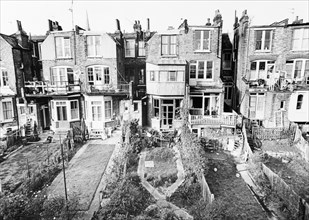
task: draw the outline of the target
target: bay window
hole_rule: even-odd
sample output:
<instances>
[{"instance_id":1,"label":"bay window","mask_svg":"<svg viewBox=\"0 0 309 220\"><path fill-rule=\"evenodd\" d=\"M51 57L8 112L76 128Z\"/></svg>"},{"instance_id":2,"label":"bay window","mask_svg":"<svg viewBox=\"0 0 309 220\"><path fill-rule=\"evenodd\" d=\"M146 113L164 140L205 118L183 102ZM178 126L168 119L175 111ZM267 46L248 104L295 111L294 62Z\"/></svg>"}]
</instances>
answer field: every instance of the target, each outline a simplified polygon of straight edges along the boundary
<instances>
[{"instance_id":1,"label":"bay window","mask_svg":"<svg viewBox=\"0 0 309 220\"><path fill-rule=\"evenodd\" d=\"M260 51L269 51L271 50L272 40L272 30L256 30L255 33L255 50Z\"/></svg>"},{"instance_id":2,"label":"bay window","mask_svg":"<svg viewBox=\"0 0 309 220\"><path fill-rule=\"evenodd\" d=\"M210 51L210 30L195 30L194 33L194 50L201 51Z\"/></svg>"},{"instance_id":3,"label":"bay window","mask_svg":"<svg viewBox=\"0 0 309 220\"><path fill-rule=\"evenodd\" d=\"M101 49L101 36L87 36L87 56L90 57L98 57L102 56Z\"/></svg>"},{"instance_id":4,"label":"bay window","mask_svg":"<svg viewBox=\"0 0 309 220\"><path fill-rule=\"evenodd\" d=\"M57 58L71 58L70 38L71 37L55 37L56 53Z\"/></svg>"}]
</instances>

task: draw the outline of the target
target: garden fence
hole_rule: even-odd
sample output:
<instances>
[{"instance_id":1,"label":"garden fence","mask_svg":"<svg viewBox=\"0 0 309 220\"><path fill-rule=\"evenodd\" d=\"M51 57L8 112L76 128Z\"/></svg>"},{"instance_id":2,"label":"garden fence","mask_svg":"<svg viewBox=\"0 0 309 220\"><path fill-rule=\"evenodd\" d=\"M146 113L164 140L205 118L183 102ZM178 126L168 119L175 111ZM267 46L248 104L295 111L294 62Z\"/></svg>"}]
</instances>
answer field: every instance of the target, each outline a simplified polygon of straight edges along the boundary
<instances>
[{"instance_id":1,"label":"garden fence","mask_svg":"<svg viewBox=\"0 0 309 220\"><path fill-rule=\"evenodd\" d=\"M308 203L306 203L304 199L303 199L288 186L283 179L282 179L264 164L262 162L262 170L269 180L271 184L272 189L277 192L277 193L284 201L287 205L289 209L292 213L298 213L298 215L299 219L304 220L308 220L309 218L309 207Z\"/></svg>"},{"instance_id":2,"label":"garden fence","mask_svg":"<svg viewBox=\"0 0 309 220\"><path fill-rule=\"evenodd\" d=\"M212 203L214 199L214 195L211 192L207 183L204 175L202 173L201 175L201 180L200 184L201 182L202 191L202 195L204 200L207 204L211 204Z\"/></svg>"}]
</instances>

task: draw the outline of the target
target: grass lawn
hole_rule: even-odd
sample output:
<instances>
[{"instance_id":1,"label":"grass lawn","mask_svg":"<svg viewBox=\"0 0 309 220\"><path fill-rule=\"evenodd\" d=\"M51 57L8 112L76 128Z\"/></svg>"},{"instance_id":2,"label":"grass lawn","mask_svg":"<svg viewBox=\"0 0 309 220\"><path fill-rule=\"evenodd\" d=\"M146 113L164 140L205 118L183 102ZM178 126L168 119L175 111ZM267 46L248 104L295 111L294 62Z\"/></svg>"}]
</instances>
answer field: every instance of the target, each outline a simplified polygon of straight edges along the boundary
<instances>
[{"instance_id":1,"label":"grass lawn","mask_svg":"<svg viewBox=\"0 0 309 220\"><path fill-rule=\"evenodd\" d=\"M50 159L55 155L57 151L59 151L60 147L59 143L42 144L42 143L26 145L8 157L7 159L0 163L0 179L2 180L2 184L6 185L10 183L17 184L21 182L26 175L27 171L27 158L28 160L29 168L30 172L38 168L40 164L48 161L48 154Z\"/></svg>"},{"instance_id":2,"label":"grass lawn","mask_svg":"<svg viewBox=\"0 0 309 220\"><path fill-rule=\"evenodd\" d=\"M66 170L67 187L69 196L76 196L79 200L80 205L79 206L79 210L88 210L94 195L99 184L104 171L107 164L114 149L115 145L111 144L89 144L85 151L77 157L72 159L69 166ZM48 194L59 195L64 195L64 188L63 173L61 172L56 178L51 185L48 190Z\"/></svg>"},{"instance_id":3,"label":"grass lawn","mask_svg":"<svg viewBox=\"0 0 309 220\"><path fill-rule=\"evenodd\" d=\"M148 151L147 152L146 157L146 161L153 161L154 163L154 167L146 167L145 170L146 179L155 187L161 186L166 183L165 182L165 181L169 182L165 186L165 187L169 187L171 185L176 181L177 177L178 169L177 171L176 163L174 157L174 153L173 149L165 147L158 147L160 148L155 148ZM168 181L170 179L172 181Z\"/></svg>"},{"instance_id":4,"label":"grass lawn","mask_svg":"<svg viewBox=\"0 0 309 220\"><path fill-rule=\"evenodd\" d=\"M207 153L206 156L208 159L208 171L205 177L208 184L212 193L214 194L215 200L219 200L222 201L221 205L225 207L222 211L222 216L224 220L227 217L238 219L257 219L262 220L267 219L267 216L261 207L255 199L251 192L244 181L241 177L236 177L237 170L235 165L234 160L231 156L226 153L222 151L211 153ZM216 167L217 171L213 171Z\"/></svg>"}]
</instances>

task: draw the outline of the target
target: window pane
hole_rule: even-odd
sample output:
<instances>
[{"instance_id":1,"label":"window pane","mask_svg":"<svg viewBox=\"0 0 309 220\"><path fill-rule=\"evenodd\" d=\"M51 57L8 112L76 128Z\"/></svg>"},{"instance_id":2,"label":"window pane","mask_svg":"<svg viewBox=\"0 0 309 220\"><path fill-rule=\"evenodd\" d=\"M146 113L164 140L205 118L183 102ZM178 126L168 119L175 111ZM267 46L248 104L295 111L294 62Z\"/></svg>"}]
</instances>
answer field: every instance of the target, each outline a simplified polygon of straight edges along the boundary
<instances>
[{"instance_id":1,"label":"window pane","mask_svg":"<svg viewBox=\"0 0 309 220\"><path fill-rule=\"evenodd\" d=\"M212 61L207 61L207 68L206 75L206 79L211 79L212 77Z\"/></svg>"},{"instance_id":2,"label":"window pane","mask_svg":"<svg viewBox=\"0 0 309 220\"><path fill-rule=\"evenodd\" d=\"M192 107L195 108L202 108L202 97L192 97Z\"/></svg>"},{"instance_id":3,"label":"window pane","mask_svg":"<svg viewBox=\"0 0 309 220\"><path fill-rule=\"evenodd\" d=\"M303 30L299 29L295 29L293 32L293 50L300 50L301 48L300 49L301 45L301 31Z\"/></svg>"},{"instance_id":4,"label":"window pane","mask_svg":"<svg viewBox=\"0 0 309 220\"><path fill-rule=\"evenodd\" d=\"M257 31L255 32L256 34L256 48L255 46L256 50L261 50L262 49L261 45L262 47L262 31Z\"/></svg>"},{"instance_id":5,"label":"window pane","mask_svg":"<svg viewBox=\"0 0 309 220\"><path fill-rule=\"evenodd\" d=\"M139 41L139 48L138 55L141 56L145 56L145 48L144 41Z\"/></svg>"},{"instance_id":6,"label":"window pane","mask_svg":"<svg viewBox=\"0 0 309 220\"><path fill-rule=\"evenodd\" d=\"M112 114L111 111L111 101L105 101L105 119L110 119Z\"/></svg>"},{"instance_id":7,"label":"window pane","mask_svg":"<svg viewBox=\"0 0 309 220\"><path fill-rule=\"evenodd\" d=\"M87 36L87 55L90 56L94 56L94 47L93 36Z\"/></svg>"},{"instance_id":8,"label":"window pane","mask_svg":"<svg viewBox=\"0 0 309 220\"><path fill-rule=\"evenodd\" d=\"M272 31L271 30L267 30L266 32L265 30L265 37L264 46L264 50L270 50L271 36Z\"/></svg>"},{"instance_id":9,"label":"window pane","mask_svg":"<svg viewBox=\"0 0 309 220\"><path fill-rule=\"evenodd\" d=\"M190 78L191 78L195 79L196 77L196 64L190 64Z\"/></svg>"},{"instance_id":10,"label":"window pane","mask_svg":"<svg viewBox=\"0 0 309 220\"><path fill-rule=\"evenodd\" d=\"M89 70L87 71L88 75L88 80L89 82L93 82L94 80L93 73L93 69L94 68L90 67L86 70Z\"/></svg>"},{"instance_id":11,"label":"window pane","mask_svg":"<svg viewBox=\"0 0 309 220\"><path fill-rule=\"evenodd\" d=\"M100 67L94 67L94 70L97 82L98 81L102 81L102 68Z\"/></svg>"},{"instance_id":12,"label":"window pane","mask_svg":"<svg viewBox=\"0 0 309 220\"><path fill-rule=\"evenodd\" d=\"M200 50L201 48L201 31L195 31L194 44L194 49L196 50Z\"/></svg>"},{"instance_id":13,"label":"window pane","mask_svg":"<svg viewBox=\"0 0 309 220\"><path fill-rule=\"evenodd\" d=\"M299 96L298 94L297 100L297 104L296 109L301 109L302 106L303 96L301 93Z\"/></svg>"},{"instance_id":14,"label":"window pane","mask_svg":"<svg viewBox=\"0 0 309 220\"><path fill-rule=\"evenodd\" d=\"M65 52L64 56L67 57L71 57L70 46L70 39L68 38L64 38L64 51L65 49L64 53Z\"/></svg>"},{"instance_id":15,"label":"window pane","mask_svg":"<svg viewBox=\"0 0 309 220\"><path fill-rule=\"evenodd\" d=\"M203 50L209 50L210 49L209 46L209 38L210 32L208 31L203 31Z\"/></svg>"},{"instance_id":16,"label":"window pane","mask_svg":"<svg viewBox=\"0 0 309 220\"><path fill-rule=\"evenodd\" d=\"M168 55L169 54L168 51L168 45L162 45L162 55Z\"/></svg>"},{"instance_id":17,"label":"window pane","mask_svg":"<svg viewBox=\"0 0 309 220\"><path fill-rule=\"evenodd\" d=\"M301 78L301 74L302 62L303 61L299 60L295 62L294 79L295 78Z\"/></svg>"},{"instance_id":18,"label":"window pane","mask_svg":"<svg viewBox=\"0 0 309 220\"><path fill-rule=\"evenodd\" d=\"M172 36L170 36L171 42L171 44L176 44L176 36L174 35Z\"/></svg>"},{"instance_id":19,"label":"window pane","mask_svg":"<svg viewBox=\"0 0 309 220\"><path fill-rule=\"evenodd\" d=\"M169 81L176 81L176 71L170 71L169 74Z\"/></svg>"},{"instance_id":20,"label":"window pane","mask_svg":"<svg viewBox=\"0 0 309 220\"><path fill-rule=\"evenodd\" d=\"M198 79L203 79L204 77L204 62L203 61L199 61L198 64Z\"/></svg>"},{"instance_id":21,"label":"window pane","mask_svg":"<svg viewBox=\"0 0 309 220\"><path fill-rule=\"evenodd\" d=\"M259 70L265 70L265 62L264 61L260 61L259 64Z\"/></svg>"}]
</instances>

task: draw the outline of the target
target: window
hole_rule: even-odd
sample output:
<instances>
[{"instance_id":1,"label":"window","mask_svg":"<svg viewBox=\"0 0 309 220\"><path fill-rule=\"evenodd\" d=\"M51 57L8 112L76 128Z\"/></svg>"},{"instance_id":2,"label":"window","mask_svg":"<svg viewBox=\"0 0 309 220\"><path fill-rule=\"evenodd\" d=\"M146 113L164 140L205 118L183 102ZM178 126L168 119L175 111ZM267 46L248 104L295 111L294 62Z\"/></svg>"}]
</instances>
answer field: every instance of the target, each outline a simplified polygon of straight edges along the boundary
<instances>
[{"instance_id":1,"label":"window","mask_svg":"<svg viewBox=\"0 0 309 220\"><path fill-rule=\"evenodd\" d=\"M78 101L76 100L72 101L70 101L71 117L72 121L73 119L77 119L79 118L78 113L78 108L79 110L78 105Z\"/></svg>"},{"instance_id":2,"label":"window","mask_svg":"<svg viewBox=\"0 0 309 220\"><path fill-rule=\"evenodd\" d=\"M87 68L88 80L89 85L107 84L111 83L110 82L110 78L109 67L101 66L91 66ZM104 76L103 74L104 72ZM103 80L104 78L104 82Z\"/></svg>"},{"instance_id":3,"label":"window","mask_svg":"<svg viewBox=\"0 0 309 220\"><path fill-rule=\"evenodd\" d=\"M309 29L307 28L305 29L294 29L293 32L292 49L295 50L309 50Z\"/></svg>"},{"instance_id":4,"label":"window","mask_svg":"<svg viewBox=\"0 0 309 220\"><path fill-rule=\"evenodd\" d=\"M42 42L38 42L38 50L39 56L39 60L42 60L42 56L41 49Z\"/></svg>"},{"instance_id":5,"label":"window","mask_svg":"<svg viewBox=\"0 0 309 220\"><path fill-rule=\"evenodd\" d=\"M8 73L6 69L1 68L0 77L0 87L9 86L8 79Z\"/></svg>"},{"instance_id":6,"label":"window","mask_svg":"<svg viewBox=\"0 0 309 220\"><path fill-rule=\"evenodd\" d=\"M125 43L126 43L125 46L125 56L128 57L135 57L135 40L126 40Z\"/></svg>"},{"instance_id":7,"label":"window","mask_svg":"<svg viewBox=\"0 0 309 220\"><path fill-rule=\"evenodd\" d=\"M105 101L105 119L111 119L112 115L112 107L111 103L113 102L109 101Z\"/></svg>"},{"instance_id":8,"label":"window","mask_svg":"<svg viewBox=\"0 0 309 220\"><path fill-rule=\"evenodd\" d=\"M160 74L160 81L165 82L180 82L184 81L184 71L161 71L159 72Z\"/></svg>"},{"instance_id":9,"label":"window","mask_svg":"<svg viewBox=\"0 0 309 220\"><path fill-rule=\"evenodd\" d=\"M231 100L232 98L232 87L231 86L227 86L223 89L225 89L224 98L224 99L228 100Z\"/></svg>"},{"instance_id":10,"label":"window","mask_svg":"<svg viewBox=\"0 0 309 220\"><path fill-rule=\"evenodd\" d=\"M91 101L92 117L92 121L102 121L102 102L100 101Z\"/></svg>"},{"instance_id":11,"label":"window","mask_svg":"<svg viewBox=\"0 0 309 220\"><path fill-rule=\"evenodd\" d=\"M55 38L56 44L56 54L57 58L71 58L71 53L70 42L70 38L68 37L57 37Z\"/></svg>"},{"instance_id":12,"label":"window","mask_svg":"<svg viewBox=\"0 0 309 220\"><path fill-rule=\"evenodd\" d=\"M256 30L255 32L256 38L255 45L255 49L261 51L270 51L271 47L272 37L272 30Z\"/></svg>"},{"instance_id":13,"label":"window","mask_svg":"<svg viewBox=\"0 0 309 220\"><path fill-rule=\"evenodd\" d=\"M258 118L256 119L262 119L264 115L265 97L264 93L251 93L250 96L249 113L249 117L252 119Z\"/></svg>"},{"instance_id":14,"label":"window","mask_svg":"<svg viewBox=\"0 0 309 220\"><path fill-rule=\"evenodd\" d=\"M201 79L212 80L213 76L213 62L211 61L197 61L195 62L191 62L190 65L190 78L192 79L197 77L197 79ZM196 71L197 69L197 73L196 75Z\"/></svg>"},{"instance_id":15,"label":"window","mask_svg":"<svg viewBox=\"0 0 309 220\"><path fill-rule=\"evenodd\" d=\"M73 69L69 67L55 67L51 69L51 84L59 86L59 85L74 84L74 76Z\"/></svg>"},{"instance_id":16,"label":"window","mask_svg":"<svg viewBox=\"0 0 309 220\"><path fill-rule=\"evenodd\" d=\"M145 73L144 69L140 69L139 74L139 84L143 85L144 83L145 85L144 71Z\"/></svg>"},{"instance_id":17,"label":"window","mask_svg":"<svg viewBox=\"0 0 309 220\"><path fill-rule=\"evenodd\" d=\"M153 99L153 107L154 115L155 117L159 117L159 110L160 104L159 106L160 100L158 99Z\"/></svg>"},{"instance_id":18,"label":"window","mask_svg":"<svg viewBox=\"0 0 309 220\"><path fill-rule=\"evenodd\" d=\"M230 53L227 53L223 54L223 69L231 69L231 55Z\"/></svg>"},{"instance_id":19,"label":"window","mask_svg":"<svg viewBox=\"0 0 309 220\"><path fill-rule=\"evenodd\" d=\"M138 56L145 56L145 42L143 41L139 41L139 42L138 46L139 44L138 51Z\"/></svg>"},{"instance_id":20,"label":"window","mask_svg":"<svg viewBox=\"0 0 309 220\"><path fill-rule=\"evenodd\" d=\"M134 111L138 111L138 103L133 103L134 107L133 105L134 108Z\"/></svg>"},{"instance_id":21,"label":"window","mask_svg":"<svg viewBox=\"0 0 309 220\"><path fill-rule=\"evenodd\" d=\"M155 72L154 71L150 71L150 81L155 81Z\"/></svg>"},{"instance_id":22,"label":"window","mask_svg":"<svg viewBox=\"0 0 309 220\"><path fill-rule=\"evenodd\" d=\"M97 57L102 56L101 49L101 36L87 36L87 56L90 57Z\"/></svg>"},{"instance_id":23,"label":"window","mask_svg":"<svg viewBox=\"0 0 309 220\"><path fill-rule=\"evenodd\" d=\"M297 98L297 102L296 109L301 109L303 100L303 94L299 94Z\"/></svg>"},{"instance_id":24,"label":"window","mask_svg":"<svg viewBox=\"0 0 309 220\"><path fill-rule=\"evenodd\" d=\"M67 121L67 110L66 101L58 101L56 102L57 116L57 120L60 121Z\"/></svg>"},{"instance_id":25,"label":"window","mask_svg":"<svg viewBox=\"0 0 309 220\"><path fill-rule=\"evenodd\" d=\"M176 55L176 35L162 35L161 38L161 55Z\"/></svg>"},{"instance_id":26,"label":"window","mask_svg":"<svg viewBox=\"0 0 309 220\"><path fill-rule=\"evenodd\" d=\"M195 79L196 77L196 61L191 61L190 64L189 70L190 68L189 72L190 70L190 77L191 79Z\"/></svg>"},{"instance_id":27,"label":"window","mask_svg":"<svg viewBox=\"0 0 309 220\"><path fill-rule=\"evenodd\" d=\"M208 30L197 30L193 33L195 33L194 42L194 48L195 50L204 51L210 51L210 31Z\"/></svg>"},{"instance_id":28,"label":"window","mask_svg":"<svg viewBox=\"0 0 309 220\"><path fill-rule=\"evenodd\" d=\"M20 106L20 114L25 114L26 113L25 108L25 106Z\"/></svg>"},{"instance_id":29,"label":"window","mask_svg":"<svg viewBox=\"0 0 309 220\"><path fill-rule=\"evenodd\" d=\"M265 80L270 78L272 73L274 72L274 70L275 62L273 61L258 60L258 61L251 62L250 72L250 76L249 78L250 80L265 79Z\"/></svg>"},{"instance_id":30,"label":"window","mask_svg":"<svg viewBox=\"0 0 309 220\"><path fill-rule=\"evenodd\" d=\"M4 120L8 120L13 119L13 113L12 102L10 101L2 101L3 117Z\"/></svg>"},{"instance_id":31,"label":"window","mask_svg":"<svg viewBox=\"0 0 309 220\"><path fill-rule=\"evenodd\" d=\"M201 97L192 97L192 108L202 108L203 106L203 98Z\"/></svg>"},{"instance_id":32,"label":"window","mask_svg":"<svg viewBox=\"0 0 309 220\"><path fill-rule=\"evenodd\" d=\"M284 109L285 107L285 101L281 101L280 104L280 109Z\"/></svg>"},{"instance_id":33,"label":"window","mask_svg":"<svg viewBox=\"0 0 309 220\"><path fill-rule=\"evenodd\" d=\"M309 59L294 59L296 60L292 60L286 61L286 69L287 75L288 75L292 78L296 79L298 81L302 81L304 78L309 76Z\"/></svg>"},{"instance_id":34,"label":"window","mask_svg":"<svg viewBox=\"0 0 309 220\"><path fill-rule=\"evenodd\" d=\"M166 81L176 81L177 79L177 72L175 71L168 71L168 80Z\"/></svg>"}]
</instances>

